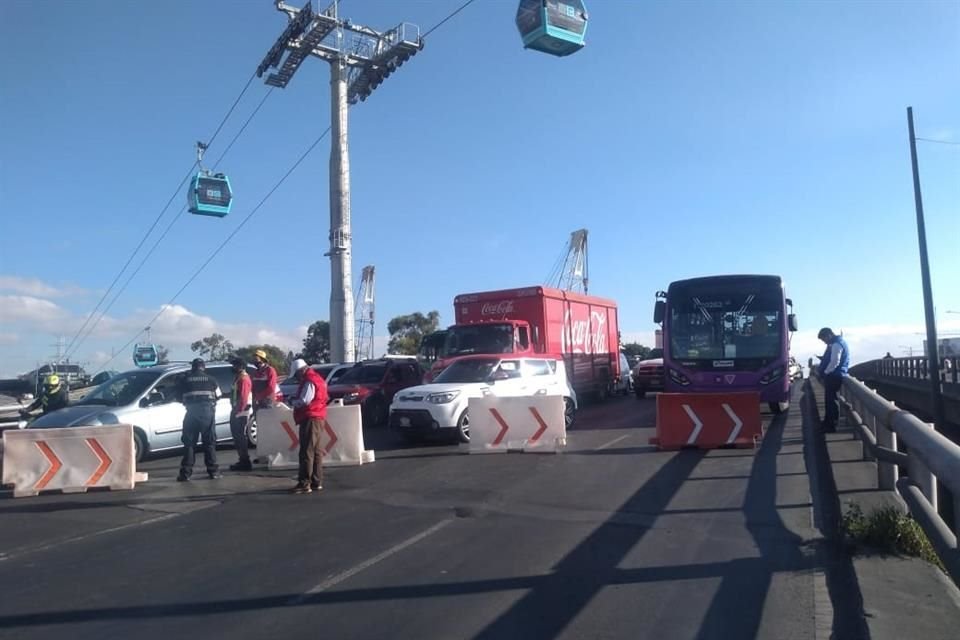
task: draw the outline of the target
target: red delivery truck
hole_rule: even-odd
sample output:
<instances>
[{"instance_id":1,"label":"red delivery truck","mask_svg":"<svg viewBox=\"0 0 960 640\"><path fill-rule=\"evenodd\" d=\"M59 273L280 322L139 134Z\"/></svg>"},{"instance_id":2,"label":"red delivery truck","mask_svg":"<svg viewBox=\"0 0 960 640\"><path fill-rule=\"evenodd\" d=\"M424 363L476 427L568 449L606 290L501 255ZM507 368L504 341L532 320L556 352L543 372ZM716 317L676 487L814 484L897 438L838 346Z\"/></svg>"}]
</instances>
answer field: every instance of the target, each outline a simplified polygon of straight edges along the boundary
<instances>
[{"instance_id":1,"label":"red delivery truck","mask_svg":"<svg viewBox=\"0 0 960 640\"><path fill-rule=\"evenodd\" d=\"M605 395L620 374L618 317L616 303L610 300L541 286L466 294L455 296L454 307L456 323L448 328L442 355L434 364L429 375L430 380L446 367L453 358L472 354L498 354L511 353L520 356L548 355L563 359L570 383L578 394Z\"/></svg>"}]
</instances>

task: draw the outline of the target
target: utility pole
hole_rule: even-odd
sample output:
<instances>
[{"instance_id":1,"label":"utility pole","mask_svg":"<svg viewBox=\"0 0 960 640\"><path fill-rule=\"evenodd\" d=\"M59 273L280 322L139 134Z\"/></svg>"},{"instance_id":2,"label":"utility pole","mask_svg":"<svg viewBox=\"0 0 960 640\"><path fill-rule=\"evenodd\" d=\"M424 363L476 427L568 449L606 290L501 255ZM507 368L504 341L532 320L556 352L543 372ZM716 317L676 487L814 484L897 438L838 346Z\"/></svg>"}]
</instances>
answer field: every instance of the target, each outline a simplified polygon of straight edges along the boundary
<instances>
[{"instance_id":1,"label":"utility pole","mask_svg":"<svg viewBox=\"0 0 960 640\"><path fill-rule=\"evenodd\" d=\"M945 416L939 371L938 343L926 240L925 226L919 175L912 107L907 107L909 137L915 198L915 202L925 313L927 342L926 354L929 375L933 417L936 430L941 431L946 428Z\"/></svg>"},{"instance_id":2,"label":"utility pole","mask_svg":"<svg viewBox=\"0 0 960 640\"><path fill-rule=\"evenodd\" d=\"M315 14L310 3L299 9L280 0L274 0L275 8L288 16L288 25L266 55L256 71L259 78L270 68L279 68L267 77L266 84L280 88L286 87L304 60L312 55L329 63L331 76L331 148L329 178L330 226L328 255L331 261L330 324L331 362L352 362L355 356L355 333L352 282L352 244L348 131L348 106L364 100L390 75L424 47L418 27L405 22L383 33L339 18L336 1L324 11Z\"/></svg>"}]
</instances>

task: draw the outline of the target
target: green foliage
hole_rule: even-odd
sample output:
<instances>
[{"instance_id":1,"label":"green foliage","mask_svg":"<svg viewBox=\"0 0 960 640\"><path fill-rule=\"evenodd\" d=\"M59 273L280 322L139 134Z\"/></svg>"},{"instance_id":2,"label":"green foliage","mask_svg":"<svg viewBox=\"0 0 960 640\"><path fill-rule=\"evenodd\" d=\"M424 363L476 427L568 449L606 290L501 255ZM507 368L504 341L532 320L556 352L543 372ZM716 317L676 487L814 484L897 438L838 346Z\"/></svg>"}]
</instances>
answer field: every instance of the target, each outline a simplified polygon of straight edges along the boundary
<instances>
[{"instance_id":1,"label":"green foliage","mask_svg":"<svg viewBox=\"0 0 960 640\"><path fill-rule=\"evenodd\" d=\"M868 515L864 513L859 505L852 504L842 518L841 527L846 542L855 548L863 547L872 549L885 553L919 557L945 570L936 554L934 548L920 526L911 516L902 514L896 508L888 506L873 511Z\"/></svg>"},{"instance_id":2,"label":"green foliage","mask_svg":"<svg viewBox=\"0 0 960 640\"><path fill-rule=\"evenodd\" d=\"M642 359L646 359L652 349L638 343L633 342L622 344L621 349L628 357L638 356Z\"/></svg>"},{"instance_id":3,"label":"green foliage","mask_svg":"<svg viewBox=\"0 0 960 640\"><path fill-rule=\"evenodd\" d=\"M190 346L191 350L207 360L216 361L220 361L227 360L234 350L233 344L222 335L223 334L215 333L210 336L194 342Z\"/></svg>"},{"instance_id":4,"label":"green foliage","mask_svg":"<svg viewBox=\"0 0 960 640\"><path fill-rule=\"evenodd\" d=\"M439 312L435 310L425 315L419 312L395 317L389 321L388 326L390 337L388 348L389 353L400 355L416 355L423 337L437 330L439 323Z\"/></svg>"},{"instance_id":5,"label":"green foliage","mask_svg":"<svg viewBox=\"0 0 960 640\"><path fill-rule=\"evenodd\" d=\"M230 357L240 357L250 364L254 364L254 353L259 349L266 351L268 363L281 373L287 371L289 368L287 361L287 352L275 345L263 344L261 345L251 345L237 348Z\"/></svg>"},{"instance_id":6,"label":"green foliage","mask_svg":"<svg viewBox=\"0 0 960 640\"><path fill-rule=\"evenodd\" d=\"M318 320L308 327L307 335L303 342L303 349L299 356L305 360L310 364L324 363L329 362L330 354L330 325L328 321Z\"/></svg>"}]
</instances>

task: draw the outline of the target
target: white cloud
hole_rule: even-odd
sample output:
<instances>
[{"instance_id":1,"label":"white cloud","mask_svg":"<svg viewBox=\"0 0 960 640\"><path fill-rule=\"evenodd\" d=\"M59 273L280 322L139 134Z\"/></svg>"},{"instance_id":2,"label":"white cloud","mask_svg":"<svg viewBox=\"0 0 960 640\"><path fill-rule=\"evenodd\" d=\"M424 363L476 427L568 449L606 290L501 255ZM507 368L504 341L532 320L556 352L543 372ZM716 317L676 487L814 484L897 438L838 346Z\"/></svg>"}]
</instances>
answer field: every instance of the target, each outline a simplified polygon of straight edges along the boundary
<instances>
[{"instance_id":1,"label":"white cloud","mask_svg":"<svg viewBox=\"0 0 960 640\"><path fill-rule=\"evenodd\" d=\"M35 278L27 278L16 276L0 275L0 291L9 291L30 296L44 298L52 298L87 294L88 290L70 284L59 287L54 286Z\"/></svg>"},{"instance_id":2,"label":"white cloud","mask_svg":"<svg viewBox=\"0 0 960 640\"><path fill-rule=\"evenodd\" d=\"M32 296L22 295L0 295L0 320L4 323L26 323L42 329L48 329L62 321L68 314L63 308L51 301Z\"/></svg>"}]
</instances>

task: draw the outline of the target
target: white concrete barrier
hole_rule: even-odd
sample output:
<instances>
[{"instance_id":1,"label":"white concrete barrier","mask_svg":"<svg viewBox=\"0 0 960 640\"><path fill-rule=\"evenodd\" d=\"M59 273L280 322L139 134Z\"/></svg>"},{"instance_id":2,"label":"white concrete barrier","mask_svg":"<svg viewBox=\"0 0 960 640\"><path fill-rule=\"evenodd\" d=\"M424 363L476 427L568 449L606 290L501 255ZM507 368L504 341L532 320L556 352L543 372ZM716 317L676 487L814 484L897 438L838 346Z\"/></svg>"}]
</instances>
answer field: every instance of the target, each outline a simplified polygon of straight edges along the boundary
<instances>
[{"instance_id":1,"label":"white concrete barrier","mask_svg":"<svg viewBox=\"0 0 960 640\"><path fill-rule=\"evenodd\" d=\"M374 451L364 449L361 414L360 406L328 405L327 410L327 426L321 440L323 451L323 465L328 466L353 466L373 462L375 458ZM297 468L299 464L299 429L293 419L293 410L282 403L272 408L259 410L257 414L257 457L266 458L269 468Z\"/></svg>"},{"instance_id":2,"label":"white concrete barrier","mask_svg":"<svg viewBox=\"0 0 960 640\"><path fill-rule=\"evenodd\" d=\"M14 497L33 496L42 491L59 489L65 492L82 492L92 487L105 487L130 490L135 486L135 451L132 425L110 425L108 426L17 430L3 432L3 484L14 484Z\"/></svg>"},{"instance_id":3,"label":"white concrete barrier","mask_svg":"<svg viewBox=\"0 0 960 640\"><path fill-rule=\"evenodd\" d=\"M509 397L488 396L481 398L470 398L468 408L470 423L470 453L493 453L511 450L557 452L566 445L566 434L564 414L564 398L559 396Z\"/></svg>"}]
</instances>

